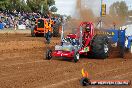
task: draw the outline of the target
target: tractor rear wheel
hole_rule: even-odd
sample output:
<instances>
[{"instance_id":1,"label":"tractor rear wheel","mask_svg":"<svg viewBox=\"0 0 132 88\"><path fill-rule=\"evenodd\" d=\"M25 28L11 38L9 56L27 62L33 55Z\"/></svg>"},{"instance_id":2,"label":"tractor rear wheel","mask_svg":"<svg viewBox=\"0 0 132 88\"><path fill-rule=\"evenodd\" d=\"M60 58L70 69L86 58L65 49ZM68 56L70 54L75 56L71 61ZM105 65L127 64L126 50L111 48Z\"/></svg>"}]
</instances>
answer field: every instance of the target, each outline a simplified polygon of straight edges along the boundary
<instances>
[{"instance_id":1,"label":"tractor rear wheel","mask_svg":"<svg viewBox=\"0 0 132 88\"><path fill-rule=\"evenodd\" d=\"M91 43L91 47L93 55L94 58L98 58L103 59L107 58L109 55L110 45L109 44L109 40L107 36L97 35L93 38L93 39Z\"/></svg>"},{"instance_id":2,"label":"tractor rear wheel","mask_svg":"<svg viewBox=\"0 0 132 88\"><path fill-rule=\"evenodd\" d=\"M47 50L46 54L46 58L47 60L51 60L52 56L52 50Z\"/></svg>"},{"instance_id":3,"label":"tractor rear wheel","mask_svg":"<svg viewBox=\"0 0 132 88\"><path fill-rule=\"evenodd\" d=\"M75 52L74 57L74 61L75 63L79 61L80 56L78 52Z\"/></svg>"}]
</instances>

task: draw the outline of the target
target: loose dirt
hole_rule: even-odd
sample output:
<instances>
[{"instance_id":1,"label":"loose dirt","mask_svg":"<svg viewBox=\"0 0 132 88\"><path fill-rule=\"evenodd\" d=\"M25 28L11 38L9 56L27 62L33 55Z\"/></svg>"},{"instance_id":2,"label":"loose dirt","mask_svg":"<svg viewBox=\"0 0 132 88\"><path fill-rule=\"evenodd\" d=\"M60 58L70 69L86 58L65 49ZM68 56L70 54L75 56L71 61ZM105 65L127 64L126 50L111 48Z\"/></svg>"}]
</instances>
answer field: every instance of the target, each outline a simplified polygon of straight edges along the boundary
<instances>
[{"instance_id":1,"label":"loose dirt","mask_svg":"<svg viewBox=\"0 0 132 88\"><path fill-rule=\"evenodd\" d=\"M83 68L90 73L89 74L90 79L99 79L97 80L104 79L111 79L116 80L121 79L132 80L132 56L131 54L127 54L126 59L118 58L114 58L102 60L99 59L81 58L79 62L75 63L71 61L64 60L61 58L53 58L53 60L45 60L45 53L46 49L50 47L53 48L57 42L58 43L60 42L59 38L52 38L51 43L50 45L45 45L43 37L31 37L30 34L1 34L0 37L0 88L82 88L82 87L79 82L82 76L81 75L81 69ZM90 86L90 88L132 88L131 84L130 86Z\"/></svg>"}]
</instances>

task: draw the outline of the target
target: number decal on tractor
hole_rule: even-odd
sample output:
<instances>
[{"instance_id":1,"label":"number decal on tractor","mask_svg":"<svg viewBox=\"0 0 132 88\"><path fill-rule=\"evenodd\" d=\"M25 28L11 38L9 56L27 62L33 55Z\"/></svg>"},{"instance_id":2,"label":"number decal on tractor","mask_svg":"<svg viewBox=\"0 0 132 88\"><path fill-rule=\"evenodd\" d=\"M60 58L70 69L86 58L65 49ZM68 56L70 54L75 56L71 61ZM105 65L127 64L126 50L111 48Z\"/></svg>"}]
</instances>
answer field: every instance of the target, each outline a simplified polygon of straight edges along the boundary
<instances>
[{"instance_id":1,"label":"number decal on tractor","mask_svg":"<svg viewBox=\"0 0 132 88\"><path fill-rule=\"evenodd\" d=\"M89 51L89 47L85 47L87 48L84 48L84 52L88 52Z\"/></svg>"}]
</instances>

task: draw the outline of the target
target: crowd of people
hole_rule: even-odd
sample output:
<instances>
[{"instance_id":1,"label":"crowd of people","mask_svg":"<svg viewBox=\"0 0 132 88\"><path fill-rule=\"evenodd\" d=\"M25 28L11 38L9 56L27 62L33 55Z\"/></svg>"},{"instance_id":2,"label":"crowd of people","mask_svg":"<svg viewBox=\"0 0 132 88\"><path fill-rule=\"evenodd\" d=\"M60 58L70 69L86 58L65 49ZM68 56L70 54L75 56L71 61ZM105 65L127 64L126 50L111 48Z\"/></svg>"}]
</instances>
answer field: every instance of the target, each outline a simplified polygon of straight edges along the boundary
<instances>
[{"instance_id":1,"label":"crowd of people","mask_svg":"<svg viewBox=\"0 0 132 88\"><path fill-rule=\"evenodd\" d=\"M42 16L38 13L31 13L17 12L16 11L12 12L5 11L5 12L0 11L0 23L3 24L4 28L16 28L20 25L25 25L27 29L28 28L32 28L30 27L35 24L35 21L36 19L41 17Z\"/></svg>"}]
</instances>

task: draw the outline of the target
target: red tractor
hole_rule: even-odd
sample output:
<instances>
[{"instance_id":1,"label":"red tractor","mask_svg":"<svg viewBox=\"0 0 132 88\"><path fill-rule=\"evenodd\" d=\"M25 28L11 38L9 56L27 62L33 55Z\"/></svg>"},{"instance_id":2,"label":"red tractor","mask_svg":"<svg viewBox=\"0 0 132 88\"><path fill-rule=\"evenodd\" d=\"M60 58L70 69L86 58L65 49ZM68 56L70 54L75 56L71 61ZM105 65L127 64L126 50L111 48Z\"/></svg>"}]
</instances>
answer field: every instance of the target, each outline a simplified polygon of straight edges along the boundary
<instances>
[{"instance_id":1,"label":"red tractor","mask_svg":"<svg viewBox=\"0 0 132 88\"><path fill-rule=\"evenodd\" d=\"M89 57L88 56L95 58L100 58L104 59L108 57L109 53L109 38L108 40L107 36L101 35L96 35L95 32L94 27L92 22L82 22L77 30L76 34L70 34L66 36L68 37L64 38L63 34L64 30L62 27L62 32L61 39L62 41L60 45L56 45L54 51L50 50L47 50L46 55L46 59L48 59L49 60L53 58L51 57L63 57L69 59L74 60L74 62L77 62L79 59L81 55Z\"/></svg>"}]
</instances>

